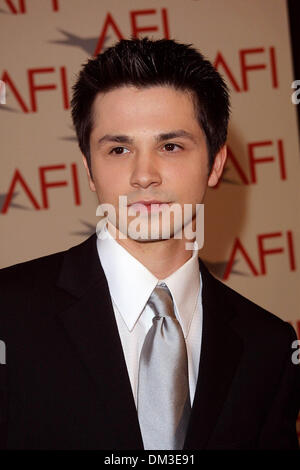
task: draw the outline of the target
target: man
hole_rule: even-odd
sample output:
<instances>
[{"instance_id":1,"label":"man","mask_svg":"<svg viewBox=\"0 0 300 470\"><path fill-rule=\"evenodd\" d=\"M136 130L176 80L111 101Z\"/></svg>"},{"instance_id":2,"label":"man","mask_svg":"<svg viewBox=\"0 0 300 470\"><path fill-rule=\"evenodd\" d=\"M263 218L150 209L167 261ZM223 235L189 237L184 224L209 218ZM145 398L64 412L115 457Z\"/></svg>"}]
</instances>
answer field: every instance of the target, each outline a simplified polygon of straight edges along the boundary
<instances>
[{"instance_id":1,"label":"man","mask_svg":"<svg viewBox=\"0 0 300 470\"><path fill-rule=\"evenodd\" d=\"M6 449L298 449L295 424L299 407L299 366L292 361L292 344L297 336L290 325L246 299L214 278L198 258L197 241L194 236L193 250L187 249L189 237L184 229L188 227L197 234L197 209L203 201L207 187L217 185L226 161L226 143L229 103L226 85L210 63L192 47L169 40L150 41L146 38L121 41L84 65L74 88L72 115L91 190L97 193L100 205L99 215L108 215L98 231L84 242L65 251L3 269L0 273L1 298L0 337L6 344L7 355L6 364L1 366L0 389L1 444ZM187 218L184 210L187 206L192 209Z\"/></svg>"}]
</instances>

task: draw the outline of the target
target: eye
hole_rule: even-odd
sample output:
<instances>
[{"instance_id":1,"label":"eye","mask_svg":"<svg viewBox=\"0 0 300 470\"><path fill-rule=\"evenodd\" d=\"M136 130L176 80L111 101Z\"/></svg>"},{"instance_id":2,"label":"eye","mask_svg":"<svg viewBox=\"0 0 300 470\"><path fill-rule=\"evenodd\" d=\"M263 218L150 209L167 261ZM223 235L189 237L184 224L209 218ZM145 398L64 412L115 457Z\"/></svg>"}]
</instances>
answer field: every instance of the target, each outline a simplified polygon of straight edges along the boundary
<instances>
[{"instance_id":1,"label":"eye","mask_svg":"<svg viewBox=\"0 0 300 470\"><path fill-rule=\"evenodd\" d=\"M109 154L124 155L122 154L127 153L130 151L124 147L120 146L117 147L114 147L109 153ZM122 152L125 151L127 152Z\"/></svg>"},{"instance_id":2,"label":"eye","mask_svg":"<svg viewBox=\"0 0 300 470\"><path fill-rule=\"evenodd\" d=\"M172 152L177 151L183 148L177 144L172 143L168 143L164 145L164 147L167 151L168 152Z\"/></svg>"}]
</instances>

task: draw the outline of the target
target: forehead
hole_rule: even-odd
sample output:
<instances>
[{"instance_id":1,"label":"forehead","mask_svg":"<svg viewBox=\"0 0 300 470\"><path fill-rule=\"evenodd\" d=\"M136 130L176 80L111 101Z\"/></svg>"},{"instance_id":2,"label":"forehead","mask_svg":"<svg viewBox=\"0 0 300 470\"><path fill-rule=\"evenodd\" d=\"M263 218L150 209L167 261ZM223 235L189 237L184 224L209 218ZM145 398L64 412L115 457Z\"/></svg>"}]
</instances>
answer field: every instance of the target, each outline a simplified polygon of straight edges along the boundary
<instances>
[{"instance_id":1,"label":"forehead","mask_svg":"<svg viewBox=\"0 0 300 470\"><path fill-rule=\"evenodd\" d=\"M199 126L197 121L195 101L192 92L185 90L179 90L169 86L156 86L145 88L139 88L132 86L125 86L103 93L98 93L94 101L92 110L93 118L93 127L100 126L113 126L146 125L150 126L158 124L168 119L170 126L183 127L179 124L188 123L192 126Z\"/></svg>"}]
</instances>

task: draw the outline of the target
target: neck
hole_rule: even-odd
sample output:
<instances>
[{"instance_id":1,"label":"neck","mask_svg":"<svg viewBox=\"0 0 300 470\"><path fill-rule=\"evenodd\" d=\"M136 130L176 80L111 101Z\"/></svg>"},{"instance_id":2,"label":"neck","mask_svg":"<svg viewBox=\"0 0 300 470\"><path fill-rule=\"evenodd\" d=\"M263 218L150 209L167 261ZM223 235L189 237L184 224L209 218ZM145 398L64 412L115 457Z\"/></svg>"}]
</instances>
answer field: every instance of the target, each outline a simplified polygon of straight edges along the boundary
<instances>
[{"instance_id":1,"label":"neck","mask_svg":"<svg viewBox=\"0 0 300 470\"><path fill-rule=\"evenodd\" d=\"M139 241L129 238L123 239L118 236L120 232L116 228L116 241L128 251L133 256L145 266L153 275L159 279L163 279L169 276L183 265L187 260L191 258L193 254L193 250L185 250L186 243L191 241L184 238L180 239L171 238L166 240L144 241Z\"/></svg>"}]
</instances>

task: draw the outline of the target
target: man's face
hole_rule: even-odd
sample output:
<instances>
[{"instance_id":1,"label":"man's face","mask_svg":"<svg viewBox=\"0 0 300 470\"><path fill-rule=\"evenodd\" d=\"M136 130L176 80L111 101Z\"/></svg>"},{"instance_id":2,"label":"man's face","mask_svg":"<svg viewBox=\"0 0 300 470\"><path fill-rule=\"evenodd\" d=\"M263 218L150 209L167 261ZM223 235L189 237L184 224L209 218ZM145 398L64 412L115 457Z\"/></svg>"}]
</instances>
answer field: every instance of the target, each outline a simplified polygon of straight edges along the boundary
<instances>
[{"instance_id":1,"label":"man's face","mask_svg":"<svg viewBox=\"0 0 300 470\"><path fill-rule=\"evenodd\" d=\"M133 203L140 201L157 201L168 204L170 209L175 203L183 208L183 204L192 204L194 217L197 203L202 203L208 185L212 186L216 184L221 173L226 157L224 149L219 155L208 178L208 153L205 136L197 121L191 95L187 92L179 91L167 86L159 86L146 89L138 89L132 86L126 86L104 93L98 94L94 102L93 127L90 137L90 145L91 163L93 180L89 173L85 157L83 158L88 174L91 191L96 191L100 204L106 203L112 204L116 210L116 227L121 229L119 222L119 196L126 196L128 205L132 205L131 210L139 207ZM163 210L158 214L154 207L148 206L147 210L141 214L150 222L150 216L161 218ZM171 237L180 227L181 223L172 216L171 227ZM129 215L127 219L128 225L137 216Z\"/></svg>"}]
</instances>

